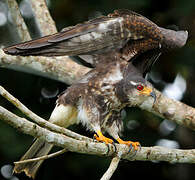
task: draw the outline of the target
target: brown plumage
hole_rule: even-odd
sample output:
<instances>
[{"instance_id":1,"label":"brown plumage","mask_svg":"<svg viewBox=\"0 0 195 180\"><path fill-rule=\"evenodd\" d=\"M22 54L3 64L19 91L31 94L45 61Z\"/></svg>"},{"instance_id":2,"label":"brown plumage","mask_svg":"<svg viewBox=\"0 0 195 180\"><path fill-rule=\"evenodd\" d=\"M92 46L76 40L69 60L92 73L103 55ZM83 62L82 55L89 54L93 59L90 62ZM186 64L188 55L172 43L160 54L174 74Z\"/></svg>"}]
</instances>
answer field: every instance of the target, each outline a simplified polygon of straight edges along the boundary
<instances>
[{"instance_id":1,"label":"brown plumage","mask_svg":"<svg viewBox=\"0 0 195 180\"><path fill-rule=\"evenodd\" d=\"M86 61L94 66L98 64L107 63L115 60L121 58L127 61L131 60L135 56L150 50L155 49L156 51L154 56L156 57L157 51L159 55L160 52L167 49L171 49L181 47L186 43L187 37L187 31L177 31L161 28L148 19L141 15L128 10L116 10L107 16L102 16L77 25L65 28L61 31L55 34L47 36L34 40L18 44L5 48L4 52L8 54L15 55L27 56L31 55L36 56L61 56L65 55L72 56L79 56ZM148 64L153 64L149 60ZM156 59L152 57L151 59Z\"/></svg>"},{"instance_id":2,"label":"brown plumage","mask_svg":"<svg viewBox=\"0 0 195 180\"><path fill-rule=\"evenodd\" d=\"M95 68L88 73L77 82L71 86L58 97L57 104L51 115L49 121L63 127L67 127L72 124L81 122L88 129L94 132L96 140L108 144L114 141L106 137L101 133L106 131L117 141L122 144L125 144L137 151L140 145L138 142L127 141L123 141L119 136L123 126L121 118L121 111L125 106L133 107L144 101L147 103L149 101L155 102L155 96L152 85L144 79L144 77L160 54L164 50L181 47L186 43L187 37L187 32L183 31L175 31L162 28L158 26L146 18L136 13L126 10L116 10L114 13L104 16L70 27L63 29L61 32L38 39L8 47L4 49L5 53L25 56L29 55L56 56L66 55L77 56L92 64ZM21 160L33 158L45 155L49 152L53 145L46 142L38 138ZM38 162L28 163L16 165L14 171L17 173L24 171L27 175L34 178L39 167L43 161Z\"/></svg>"},{"instance_id":3,"label":"brown plumage","mask_svg":"<svg viewBox=\"0 0 195 180\"><path fill-rule=\"evenodd\" d=\"M140 147L138 142L126 141L121 140L119 136L122 130L123 124L121 117L121 110L126 106L131 107L144 100L154 101L154 95L152 85L143 78L142 75L132 64L122 60L119 60L114 62L109 63L102 67L98 66L83 77L79 81L72 85L58 97L57 104L50 117L49 121L64 127L68 127L72 124L81 122L88 130L96 133L95 138L99 141L107 143L113 143L113 140L105 137L102 133L107 132L120 143L126 144L136 150ZM52 147L52 144L47 143L40 139L37 139L21 160L33 158L47 154ZM19 173L23 171L29 176L34 178L39 167L43 161L27 163L15 165L14 172ZM144 87L139 91L138 86Z\"/></svg>"}]
</instances>

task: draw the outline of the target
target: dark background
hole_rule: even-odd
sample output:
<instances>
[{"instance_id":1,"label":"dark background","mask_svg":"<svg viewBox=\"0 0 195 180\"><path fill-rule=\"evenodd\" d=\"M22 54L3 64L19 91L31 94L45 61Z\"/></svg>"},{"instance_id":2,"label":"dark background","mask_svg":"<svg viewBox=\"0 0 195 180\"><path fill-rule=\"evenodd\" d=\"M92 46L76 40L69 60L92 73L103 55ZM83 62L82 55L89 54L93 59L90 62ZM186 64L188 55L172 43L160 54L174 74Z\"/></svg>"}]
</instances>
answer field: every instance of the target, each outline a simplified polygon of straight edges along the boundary
<instances>
[{"instance_id":1,"label":"dark background","mask_svg":"<svg viewBox=\"0 0 195 180\"><path fill-rule=\"evenodd\" d=\"M195 98L194 94L195 88L195 37L195 0L165 0L161 1L153 0L50 0L48 3L51 14L54 19L59 30L64 27L82 22L90 18L96 17L99 13L105 15L116 9L126 8L137 12L147 17L160 26L173 29L188 30L189 36L186 46L181 49L162 55L154 67L148 78L154 85L158 89L170 97L181 101L191 106L195 107ZM195 133L187 128L179 126L167 120L159 118L152 114L135 108L125 109L126 113L124 135L123 139L128 139L140 142L142 146L150 146L159 145L174 148L190 149L195 147ZM29 74L6 69L0 67L0 84L33 111L42 117L48 119L55 105L56 95L67 87L65 84L34 75ZM69 152L52 159L46 160L41 167L36 180L65 179L100 179L103 174L109 165L110 158L79 154ZM130 179L134 178L139 179L143 178L148 179L169 180L173 179L180 180L195 180L195 166L190 164L172 164L164 162L131 162L122 160L112 179ZM17 161L24 153L28 148L32 142L33 138L23 134L6 124L0 121L0 179L22 180L28 178L23 175L16 175L12 176L10 173L13 161ZM0 45L4 46L19 42L15 28L11 22L10 16L4 0L0 0ZM32 38L40 37L40 35L28 4L28 0L21 0L20 5L21 11L30 30ZM8 102L0 97L0 105L10 110L18 115L22 116L21 112ZM92 135L79 125L70 128L76 132L92 137ZM53 150L58 150L58 147Z\"/></svg>"}]
</instances>

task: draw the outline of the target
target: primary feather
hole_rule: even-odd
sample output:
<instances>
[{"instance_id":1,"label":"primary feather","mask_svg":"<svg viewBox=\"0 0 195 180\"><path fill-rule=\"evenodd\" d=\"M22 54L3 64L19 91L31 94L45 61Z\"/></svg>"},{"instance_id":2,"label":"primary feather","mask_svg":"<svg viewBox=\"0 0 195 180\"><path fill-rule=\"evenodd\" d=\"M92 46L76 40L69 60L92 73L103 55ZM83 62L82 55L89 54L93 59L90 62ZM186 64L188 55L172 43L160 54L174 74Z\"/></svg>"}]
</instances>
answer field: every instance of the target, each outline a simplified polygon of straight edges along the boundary
<instances>
[{"instance_id":1,"label":"primary feather","mask_svg":"<svg viewBox=\"0 0 195 180\"><path fill-rule=\"evenodd\" d=\"M100 64L106 64L121 58L126 61L134 60L139 61L139 58L134 58L140 55L144 56L146 51L146 58L140 62L136 62L135 64L139 64L138 67L143 74L146 74L163 50L167 50L184 46L186 42L188 34L187 31L176 31L163 28L160 27L145 17L129 10L116 10L107 16L102 16L74 26L68 27L57 33L37 39L4 48L4 52L8 54L15 55L27 56L31 55L36 56L61 56L65 55L70 56L78 56L93 66L96 66ZM151 49L153 53L147 54Z\"/></svg>"}]
</instances>

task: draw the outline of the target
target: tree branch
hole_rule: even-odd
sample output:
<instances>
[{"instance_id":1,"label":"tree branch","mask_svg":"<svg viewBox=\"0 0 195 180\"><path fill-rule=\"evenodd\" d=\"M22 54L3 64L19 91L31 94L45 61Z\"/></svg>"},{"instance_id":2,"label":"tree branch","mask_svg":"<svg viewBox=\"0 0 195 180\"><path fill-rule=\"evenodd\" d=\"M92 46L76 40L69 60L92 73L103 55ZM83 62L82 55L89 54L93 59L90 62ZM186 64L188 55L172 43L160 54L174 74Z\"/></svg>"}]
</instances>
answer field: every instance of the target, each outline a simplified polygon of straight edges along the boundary
<instances>
[{"instance_id":1,"label":"tree branch","mask_svg":"<svg viewBox=\"0 0 195 180\"><path fill-rule=\"evenodd\" d=\"M56 125L49 122L50 121L45 121L45 120L34 113L25 106L17 99L8 92L1 86L0 87L0 95L1 95L9 101L21 111L25 115L31 119L36 123L43 127L45 127L55 132L61 133L70 137L80 140L92 141L92 139L80 135L67 129Z\"/></svg>"},{"instance_id":2,"label":"tree branch","mask_svg":"<svg viewBox=\"0 0 195 180\"><path fill-rule=\"evenodd\" d=\"M14 0L7 0L8 7L13 21L13 25L14 23L16 27L16 29L21 40L22 41L27 41L31 39L30 35L28 31L28 29L23 19L19 10L19 8L17 2Z\"/></svg>"},{"instance_id":3,"label":"tree branch","mask_svg":"<svg viewBox=\"0 0 195 180\"><path fill-rule=\"evenodd\" d=\"M65 148L69 151L81 153L97 155L104 156L112 156L116 154L114 146L110 146L109 151L107 146L103 143L89 142L81 140L77 140L61 134L53 132L47 129L41 127L34 123L30 122L24 118L19 117L0 106L0 119L8 123L12 126L16 128L23 133L28 134L37 138L41 138L48 142L60 147ZM195 163L195 150L186 150L170 149L163 147L142 147L140 151L138 151L132 158L133 153L128 153L129 149L126 145L122 145L116 144L117 150L121 154L121 158L133 161L135 160L150 161L155 161L153 160L161 161L165 161L177 163Z\"/></svg>"},{"instance_id":4,"label":"tree branch","mask_svg":"<svg viewBox=\"0 0 195 180\"><path fill-rule=\"evenodd\" d=\"M120 160L120 157L117 156L113 158L108 169L107 170L100 180L109 180L117 168Z\"/></svg>"},{"instance_id":5,"label":"tree branch","mask_svg":"<svg viewBox=\"0 0 195 180\"><path fill-rule=\"evenodd\" d=\"M68 56L47 58L43 57L28 57L10 56L5 54L1 48L0 50L0 66L11 69L17 70L34 74L64 82L68 84L72 84L76 80L77 80L91 69L80 65L75 62ZM39 0L35 1L31 0L30 3L32 7L35 17L37 23L43 36L44 35L52 34L57 32L54 21L53 21L47 8L45 0ZM7 0L8 5L13 21L17 28L16 29L21 40L22 41L26 41L31 39L26 25L20 13L17 2L14 0Z\"/></svg>"},{"instance_id":6,"label":"tree branch","mask_svg":"<svg viewBox=\"0 0 195 180\"><path fill-rule=\"evenodd\" d=\"M38 75L63 82L67 84L71 84L77 80L89 71L90 69L81 65L78 64L66 56L62 57L51 58L39 57L31 57L33 56L28 57L14 56L7 55L4 53L2 49L0 49L0 66L6 68L17 70L24 72L25 72Z\"/></svg>"},{"instance_id":7,"label":"tree branch","mask_svg":"<svg viewBox=\"0 0 195 180\"><path fill-rule=\"evenodd\" d=\"M165 96L160 92L158 90L154 89L154 90L156 94L156 101L154 105L153 102L150 101L146 102L148 101L138 103L137 106L140 107L140 108L153 113L160 117L176 122L177 124L185 126L193 130L195 130L195 108L189 106L179 101L174 100L169 98Z\"/></svg>"},{"instance_id":8,"label":"tree branch","mask_svg":"<svg viewBox=\"0 0 195 180\"><path fill-rule=\"evenodd\" d=\"M41 32L42 36L44 36L56 33L57 31L55 24L55 23L50 15L46 2L46 0L37 0L35 1L33 0L28 1L30 2L31 6L35 16L35 19L37 23L38 27Z\"/></svg>"}]
</instances>

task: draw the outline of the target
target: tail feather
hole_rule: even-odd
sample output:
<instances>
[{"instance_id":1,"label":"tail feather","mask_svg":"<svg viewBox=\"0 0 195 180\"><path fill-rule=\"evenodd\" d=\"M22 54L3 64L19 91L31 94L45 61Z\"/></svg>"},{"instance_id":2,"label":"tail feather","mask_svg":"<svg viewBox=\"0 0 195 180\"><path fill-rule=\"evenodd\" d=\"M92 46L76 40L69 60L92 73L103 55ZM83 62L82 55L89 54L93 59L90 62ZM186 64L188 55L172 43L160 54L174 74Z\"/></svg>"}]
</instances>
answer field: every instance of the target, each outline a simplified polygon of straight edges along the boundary
<instances>
[{"instance_id":1,"label":"tail feather","mask_svg":"<svg viewBox=\"0 0 195 180\"><path fill-rule=\"evenodd\" d=\"M43 156L48 154L51 149L53 146L53 145L48 143L43 140L39 139L37 139L30 148L24 155L20 160L24 160L34 158ZM40 161L32 162L31 162L19 164L16 164L14 168L14 172L17 173L25 172L26 175L32 178L35 178L37 171L40 166L43 162L43 160Z\"/></svg>"},{"instance_id":2,"label":"tail feather","mask_svg":"<svg viewBox=\"0 0 195 180\"><path fill-rule=\"evenodd\" d=\"M67 127L75 123L77 123L77 111L75 107L69 105L57 104L51 115L50 119L49 120L50 122L58 125L63 127ZM30 159L43 156L48 154L49 153L53 146L53 144L48 143L41 139L36 139L36 140L29 149L20 160L23 160ZM14 172L17 173L25 172L26 175L30 177L35 178L37 172L40 166L43 162L45 160L40 160L40 161L17 164L16 164L14 168Z\"/></svg>"}]
</instances>

